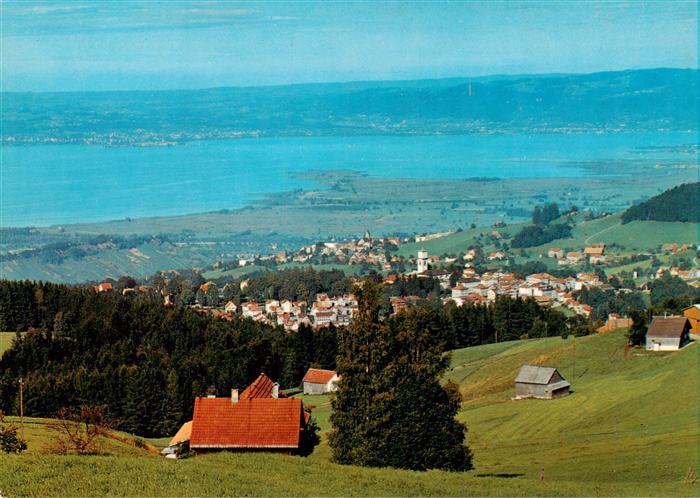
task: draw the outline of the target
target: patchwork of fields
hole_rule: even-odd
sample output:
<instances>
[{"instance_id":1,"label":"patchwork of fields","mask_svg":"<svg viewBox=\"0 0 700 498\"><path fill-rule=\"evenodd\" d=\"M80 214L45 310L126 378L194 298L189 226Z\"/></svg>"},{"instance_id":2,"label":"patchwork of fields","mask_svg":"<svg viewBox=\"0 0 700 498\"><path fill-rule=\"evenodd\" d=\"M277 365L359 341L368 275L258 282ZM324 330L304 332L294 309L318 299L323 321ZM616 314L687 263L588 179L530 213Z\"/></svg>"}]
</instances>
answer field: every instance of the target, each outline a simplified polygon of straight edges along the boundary
<instances>
[{"instance_id":1,"label":"patchwork of fields","mask_svg":"<svg viewBox=\"0 0 700 498\"><path fill-rule=\"evenodd\" d=\"M41 448L49 435L40 420L26 427L31 449L26 455L0 457L0 490L9 495L129 495L133 496L210 495L423 496L469 495L604 496L698 496L698 485L683 482L689 469L697 469L700 434L698 423L698 352L696 343L677 353L647 353L638 349L626 350L624 332L566 340L554 338L493 344L453 351L448 378L459 383L465 402L458 418L469 426L468 442L474 453L475 470L467 473L415 472L392 469L369 469L332 464L325 439L309 458L261 454L215 454L172 462L111 440L104 456L65 457L41 454ZM558 400L512 400L514 376L523 363L554 365L572 384L572 395ZM312 407L323 432L329 431L330 400L328 396L306 396L303 401Z\"/></svg>"}]
</instances>

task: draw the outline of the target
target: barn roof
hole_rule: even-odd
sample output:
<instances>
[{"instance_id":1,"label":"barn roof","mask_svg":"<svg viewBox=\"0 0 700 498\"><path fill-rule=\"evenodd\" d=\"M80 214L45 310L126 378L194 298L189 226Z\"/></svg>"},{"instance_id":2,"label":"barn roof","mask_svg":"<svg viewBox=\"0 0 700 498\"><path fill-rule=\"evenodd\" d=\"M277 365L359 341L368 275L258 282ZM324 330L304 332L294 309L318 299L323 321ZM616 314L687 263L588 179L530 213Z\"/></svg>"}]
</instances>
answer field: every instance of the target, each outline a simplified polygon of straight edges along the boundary
<instances>
[{"instance_id":1,"label":"barn roof","mask_svg":"<svg viewBox=\"0 0 700 498\"><path fill-rule=\"evenodd\" d=\"M653 318L647 332L647 336L675 338L681 336L685 330L688 319L683 316L677 317L679 316L665 317L658 316Z\"/></svg>"},{"instance_id":2,"label":"barn roof","mask_svg":"<svg viewBox=\"0 0 700 498\"><path fill-rule=\"evenodd\" d=\"M303 405L299 398L257 398L241 400L233 404L230 398L196 398L195 403L190 445L194 448L297 448L304 418Z\"/></svg>"},{"instance_id":3,"label":"barn roof","mask_svg":"<svg viewBox=\"0 0 700 498\"><path fill-rule=\"evenodd\" d=\"M336 375L336 371L330 370L316 369L310 368L305 375L302 382L314 383L319 384L327 384Z\"/></svg>"},{"instance_id":4,"label":"barn roof","mask_svg":"<svg viewBox=\"0 0 700 498\"><path fill-rule=\"evenodd\" d=\"M259 398L272 398L273 389L275 384L268 376L262 373L239 395L239 400Z\"/></svg>"},{"instance_id":5,"label":"barn roof","mask_svg":"<svg viewBox=\"0 0 700 498\"><path fill-rule=\"evenodd\" d=\"M521 383L540 384L547 385L556 371L556 368L527 365L523 365L520 370L514 382Z\"/></svg>"}]
</instances>

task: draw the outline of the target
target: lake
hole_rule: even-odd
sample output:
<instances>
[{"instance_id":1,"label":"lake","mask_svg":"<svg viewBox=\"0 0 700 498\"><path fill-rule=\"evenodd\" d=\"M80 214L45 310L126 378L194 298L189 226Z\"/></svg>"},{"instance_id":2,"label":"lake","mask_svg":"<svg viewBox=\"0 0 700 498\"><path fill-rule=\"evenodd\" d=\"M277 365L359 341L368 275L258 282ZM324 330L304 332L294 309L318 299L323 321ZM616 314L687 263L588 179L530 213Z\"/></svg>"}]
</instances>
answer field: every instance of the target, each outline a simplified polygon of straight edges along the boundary
<instances>
[{"instance_id":1,"label":"lake","mask_svg":"<svg viewBox=\"0 0 700 498\"><path fill-rule=\"evenodd\" d=\"M276 138L204 141L169 147L136 147L108 148L92 145L30 145L2 147L0 178L0 226L37 226L192 213L242 207L266 194L313 187L312 183L297 177L305 171L351 169L382 177L443 178L497 177L503 178L568 177L615 174L615 170L586 167L600 163L635 160L648 161L691 160L663 147L695 143L695 133L666 133L420 136L324 137Z\"/></svg>"}]
</instances>

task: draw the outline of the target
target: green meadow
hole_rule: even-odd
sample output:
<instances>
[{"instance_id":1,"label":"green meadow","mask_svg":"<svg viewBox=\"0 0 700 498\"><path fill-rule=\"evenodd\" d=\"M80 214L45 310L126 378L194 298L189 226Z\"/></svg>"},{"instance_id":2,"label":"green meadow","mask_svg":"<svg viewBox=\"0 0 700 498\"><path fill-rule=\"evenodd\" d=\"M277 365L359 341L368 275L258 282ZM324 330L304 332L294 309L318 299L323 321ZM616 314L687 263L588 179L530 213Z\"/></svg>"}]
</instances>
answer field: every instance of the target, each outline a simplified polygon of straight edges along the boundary
<instances>
[{"instance_id":1,"label":"green meadow","mask_svg":"<svg viewBox=\"0 0 700 498\"><path fill-rule=\"evenodd\" d=\"M0 332L0 357L7 350L12 346L12 342L16 336L16 332Z\"/></svg>"},{"instance_id":2,"label":"green meadow","mask_svg":"<svg viewBox=\"0 0 700 498\"><path fill-rule=\"evenodd\" d=\"M248 265L250 266L239 267L228 270L216 269L201 273L204 279L215 279L223 277L236 278L240 278L257 273L271 271L269 268L258 265ZM308 268L312 267L317 271L322 271L341 270L350 275L355 275L361 273L362 268L358 266L354 266L338 264L321 264L311 265L293 262L276 266L275 270L293 269L302 268Z\"/></svg>"},{"instance_id":3,"label":"green meadow","mask_svg":"<svg viewBox=\"0 0 700 498\"><path fill-rule=\"evenodd\" d=\"M558 247L568 251L581 251L587 245L600 242L620 246L613 249L612 253L634 254L641 251L653 251L661 247L664 243L691 244L698 244L699 225L695 223L635 221L623 225L620 221L620 212L585 222L582 215L575 217L571 237L555 240L540 246L531 247L524 250L517 249L511 250L519 263L530 260L538 260L552 267L558 266L555 259L539 257L552 247ZM425 249L432 255L455 254L464 253L471 245L481 245L485 252L494 251L495 247L492 241L484 238L478 240L480 235L488 235L495 229L483 227L477 227L425 242L405 244L400 247L399 254L406 256L415 256L418 250ZM528 223L515 223L496 229L503 237L503 241L507 241ZM631 266L640 266L639 262ZM565 222L563 217L559 222Z\"/></svg>"},{"instance_id":4,"label":"green meadow","mask_svg":"<svg viewBox=\"0 0 700 498\"><path fill-rule=\"evenodd\" d=\"M697 470L700 433L698 422L698 349L696 344L674 353L648 353L639 349L626 349L624 332L573 339L553 338L493 344L453 351L446 378L458 383L465 402L458 416L468 427L468 442L473 451L475 469L464 474L439 471L416 472L393 469L371 469L333 464L325 439L309 458L264 454L219 453L171 462L118 441L107 441L102 456L59 456L43 454L41 449L51 435L40 419L24 425L31 446L26 454L0 457L0 489L5 495L80 496L168 496L179 495L340 496L698 496L698 483L685 482L689 469ZM513 400L513 379L523 363L555 366L572 385L572 395L556 400ZM305 405L311 406L324 434L329 430L330 396L304 396ZM147 441L161 446L166 440Z\"/></svg>"}]
</instances>

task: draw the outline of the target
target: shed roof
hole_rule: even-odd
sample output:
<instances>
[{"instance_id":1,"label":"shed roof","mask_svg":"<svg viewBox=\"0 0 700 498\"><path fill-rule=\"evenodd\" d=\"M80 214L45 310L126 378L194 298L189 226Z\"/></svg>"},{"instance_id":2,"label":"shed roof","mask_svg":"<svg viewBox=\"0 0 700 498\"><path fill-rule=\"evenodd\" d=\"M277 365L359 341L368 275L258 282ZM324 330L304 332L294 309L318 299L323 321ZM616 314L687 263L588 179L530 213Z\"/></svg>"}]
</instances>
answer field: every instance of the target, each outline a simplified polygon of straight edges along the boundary
<instances>
[{"instance_id":1,"label":"shed roof","mask_svg":"<svg viewBox=\"0 0 700 498\"><path fill-rule=\"evenodd\" d=\"M678 316L664 317L658 316L653 318L647 332L647 336L658 337L667 337L671 338L680 337L683 333L688 322L687 318L683 316Z\"/></svg>"},{"instance_id":2,"label":"shed roof","mask_svg":"<svg viewBox=\"0 0 700 498\"><path fill-rule=\"evenodd\" d=\"M556 370L555 368L529 365L523 365L520 370L515 380L516 383L520 383L541 384L545 385L549 383Z\"/></svg>"},{"instance_id":3,"label":"shed roof","mask_svg":"<svg viewBox=\"0 0 700 498\"><path fill-rule=\"evenodd\" d=\"M173 438L172 438L168 446L173 446L190 439L191 435L192 427L192 421L187 421L189 422L184 423Z\"/></svg>"},{"instance_id":4,"label":"shed roof","mask_svg":"<svg viewBox=\"0 0 700 498\"><path fill-rule=\"evenodd\" d=\"M562 380L548 385L548 388L550 392L556 391L563 388L570 387L570 383L566 380Z\"/></svg>"},{"instance_id":5,"label":"shed roof","mask_svg":"<svg viewBox=\"0 0 700 498\"><path fill-rule=\"evenodd\" d=\"M190 442L192 448L297 448L305 417L301 400L297 398L259 398L240 400L233 404L229 398L196 398Z\"/></svg>"},{"instance_id":6,"label":"shed roof","mask_svg":"<svg viewBox=\"0 0 700 498\"><path fill-rule=\"evenodd\" d=\"M306 373L303 379L303 382L313 383L320 384L327 384L336 375L336 371L330 370L316 369L310 368Z\"/></svg>"}]
</instances>

